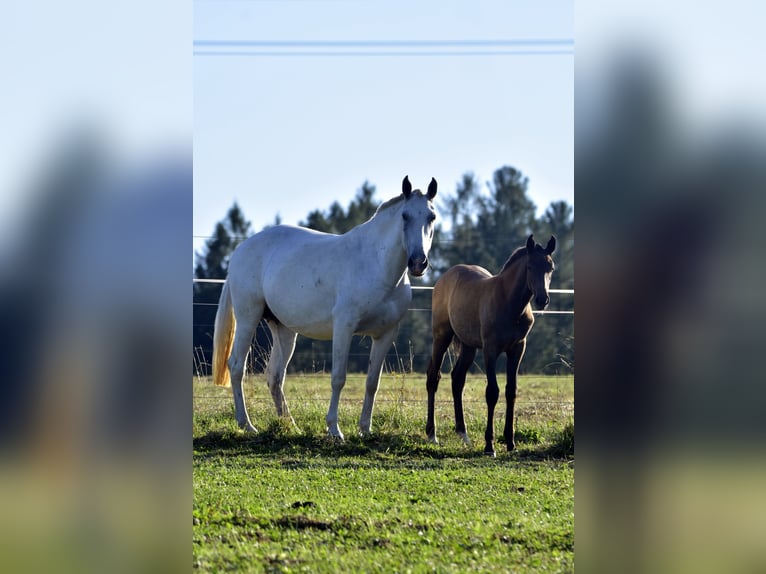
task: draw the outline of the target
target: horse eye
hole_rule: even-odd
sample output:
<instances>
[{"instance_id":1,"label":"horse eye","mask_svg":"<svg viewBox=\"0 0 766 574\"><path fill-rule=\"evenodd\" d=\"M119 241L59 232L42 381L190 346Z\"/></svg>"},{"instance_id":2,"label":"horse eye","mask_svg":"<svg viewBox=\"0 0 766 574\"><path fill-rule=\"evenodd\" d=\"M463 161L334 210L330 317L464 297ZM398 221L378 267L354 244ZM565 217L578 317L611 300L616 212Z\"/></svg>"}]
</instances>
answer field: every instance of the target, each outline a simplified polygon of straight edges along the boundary
<instances>
[{"instance_id":1,"label":"horse eye","mask_svg":"<svg viewBox=\"0 0 766 574\"><path fill-rule=\"evenodd\" d=\"M434 222L436 218L435 214L431 213L428 217L428 221L429 223L433 223Z\"/></svg>"},{"instance_id":2,"label":"horse eye","mask_svg":"<svg viewBox=\"0 0 766 574\"><path fill-rule=\"evenodd\" d=\"M402 216L403 220L406 222L410 220L410 215L406 213L403 213Z\"/></svg>"}]
</instances>

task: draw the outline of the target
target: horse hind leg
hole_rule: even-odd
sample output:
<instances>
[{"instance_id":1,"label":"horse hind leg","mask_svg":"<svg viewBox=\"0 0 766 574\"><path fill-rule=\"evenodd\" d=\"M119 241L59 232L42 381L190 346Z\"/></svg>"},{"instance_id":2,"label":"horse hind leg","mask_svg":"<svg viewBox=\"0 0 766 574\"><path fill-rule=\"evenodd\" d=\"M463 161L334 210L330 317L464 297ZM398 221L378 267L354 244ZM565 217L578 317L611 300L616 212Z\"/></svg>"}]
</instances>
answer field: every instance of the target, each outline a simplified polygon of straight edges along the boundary
<instances>
[{"instance_id":1,"label":"horse hind leg","mask_svg":"<svg viewBox=\"0 0 766 574\"><path fill-rule=\"evenodd\" d=\"M277 415L290 420L293 427L297 428L288 408L284 393L284 385L287 366L293 355L297 338L297 334L278 322L270 320L268 324L273 336L273 345L266 369L267 381L276 409Z\"/></svg>"},{"instance_id":2,"label":"horse hind leg","mask_svg":"<svg viewBox=\"0 0 766 574\"><path fill-rule=\"evenodd\" d=\"M507 406L506 411L506 417L504 429L504 437L506 442L507 450L510 452L515 449L515 441L514 414L517 390L518 369L525 352L526 346L526 338L518 342L506 353L507 357L507 376L505 392Z\"/></svg>"},{"instance_id":3,"label":"horse hind leg","mask_svg":"<svg viewBox=\"0 0 766 574\"><path fill-rule=\"evenodd\" d=\"M462 439L466 446L471 446L471 442L468 436L465 424L462 398L467 373L474 360L477 350L476 348L462 345L459 356L451 374L452 382L452 390L455 414L455 431Z\"/></svg>"},{"instance_id":4,"label":"horse hind leg","mask_svg":"<svg viewBox=\"0 0 766 574\"><path fill-rule=\"evenodd\" d=\"M253 433L258 432L251 422L248 414L243 392L243 380L245 363L260 317L251 316L238 318L232 352L228 360L231 379L231 385L235 408L235 415L238 426Z\"/></svg>"}]
</instances>

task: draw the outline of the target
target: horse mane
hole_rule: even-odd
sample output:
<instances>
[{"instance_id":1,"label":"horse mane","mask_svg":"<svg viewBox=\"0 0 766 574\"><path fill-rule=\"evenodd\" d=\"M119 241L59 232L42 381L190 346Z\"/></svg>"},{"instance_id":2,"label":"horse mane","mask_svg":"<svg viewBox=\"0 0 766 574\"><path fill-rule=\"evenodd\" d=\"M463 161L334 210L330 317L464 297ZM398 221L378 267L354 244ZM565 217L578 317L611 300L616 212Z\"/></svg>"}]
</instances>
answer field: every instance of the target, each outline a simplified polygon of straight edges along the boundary
<instances>
[{"instance_id":1,"label":"horse mane","mask_svg":"<svg viewBox=\"0 0 766 574\"><path fill-rule=\"evenodd\" d=\"M403 201L404 201L404 194L399 195L394 197L386 201L379 206L376 210L375 215L376 215L380 212L385 210Z\"/></svg>"},{"instance_id":2,"label":"horse mane","mask_svg":"<svg viewBox=\"0 0 766 574\"><path fill-rule=\"evenodd\" d=\"M509 257L503 266L500 272L501 273L507 270L510 266L523 257L526 253L526 246L522 246L515 249Z\"/></svg>"}]
</instances>

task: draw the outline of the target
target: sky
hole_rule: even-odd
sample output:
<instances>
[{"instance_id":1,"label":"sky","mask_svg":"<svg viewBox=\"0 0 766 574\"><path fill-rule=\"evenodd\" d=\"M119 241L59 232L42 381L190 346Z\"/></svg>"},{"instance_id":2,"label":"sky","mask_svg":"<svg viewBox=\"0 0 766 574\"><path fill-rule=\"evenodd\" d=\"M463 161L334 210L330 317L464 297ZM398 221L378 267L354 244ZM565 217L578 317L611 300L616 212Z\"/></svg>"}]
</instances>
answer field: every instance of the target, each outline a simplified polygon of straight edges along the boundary
<instances>
[{"instance_id":1,"label":"sky","mask_svg":"<svg viewBox=\"0 0 766 574\"><path fill-rule=\"evenodd\" d=\"M442 193L453 193L463 174L471 170L482 183L490 180L495 169L510 164L529 177L529 193L541 213L553 201L564 200L573 205L573 91L574 51L572 2L519 2L289 1L196 0L194 7L194 246L197 251L236 200L256 231L280 218L283 223L296 224L314 209L326 210L334 200L346 206L366 179L376 187L379 202L399 194L403 177L407 174L415 188L424 188L434 176Z\"/></svg>"}]
</instances>

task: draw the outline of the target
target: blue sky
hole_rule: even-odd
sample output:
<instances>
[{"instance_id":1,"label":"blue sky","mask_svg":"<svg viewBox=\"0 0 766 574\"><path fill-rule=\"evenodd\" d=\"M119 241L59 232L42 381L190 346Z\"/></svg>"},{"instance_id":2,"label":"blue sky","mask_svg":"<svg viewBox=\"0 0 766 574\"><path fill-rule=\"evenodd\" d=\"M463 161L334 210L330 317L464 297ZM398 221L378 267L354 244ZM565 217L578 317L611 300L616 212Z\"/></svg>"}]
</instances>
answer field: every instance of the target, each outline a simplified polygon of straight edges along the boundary
<instances>
[{"instance_id":1,"label":"blue sky","mask_svg":"<svg viewBox=\"0 0 766 574\"><path fill-rule=\"evenodd\" d=\"M530 178L530 195L541 211L553 200L573 201L573 86L574 54L572 2L289 1L196 0L194 18L194 248L199 248L235 199L258 231L279 213L284 223L296 224L315 208L326 209L335 199L347 205L365 179L377 186L377 198L382 201L398 193L405 174L416 187L425 188L432 175L437 178L442 192L453 192L462 174L472 170L481 181L488 181L496 168L511 164ZM513 46L490 44L473 48L459 41L564 40L563 44ZM285 55L293 42L364 42L350 46L298 46L303 55ZM210 42L257 41L287 43L262 47L217 45ZM316 55L313 51L371 52L375 55ZM397 50L436 52L441 55L389 55ZM412 42L438 42L424 49ZM401 42L404 46L379 45L375 42ZM558 51L554 54L529 54L541 51Z\"/></svg>"}]
</instances>

